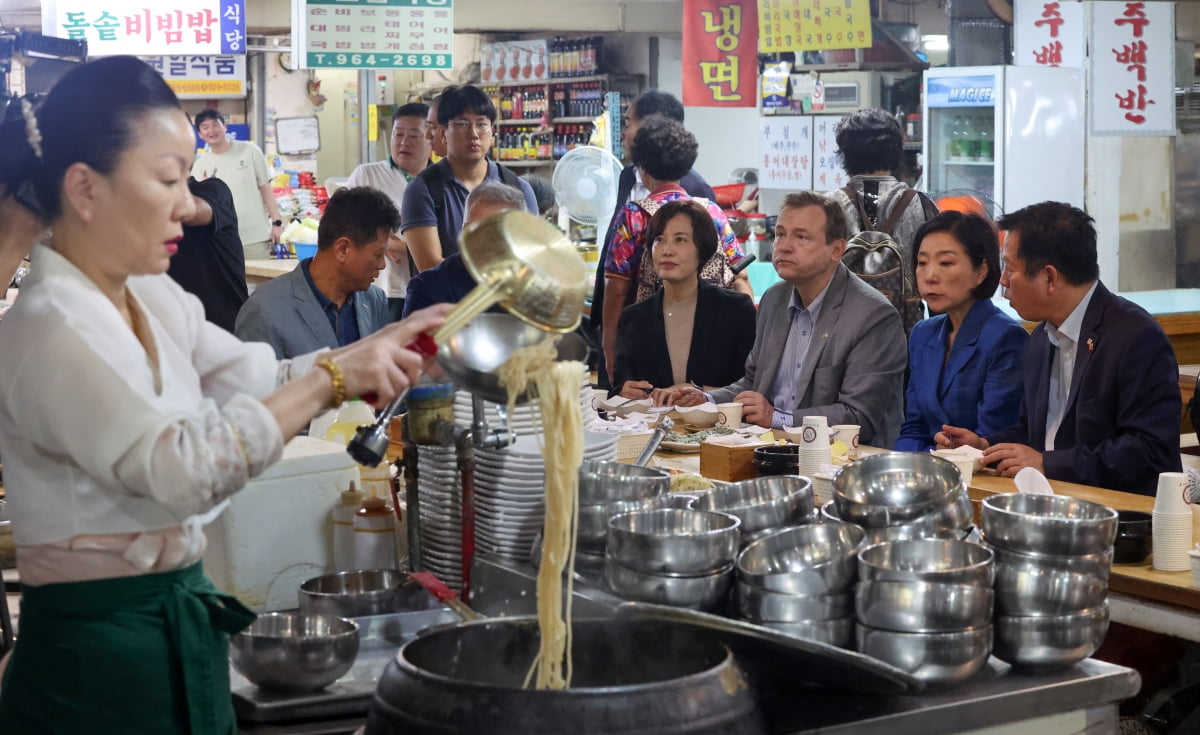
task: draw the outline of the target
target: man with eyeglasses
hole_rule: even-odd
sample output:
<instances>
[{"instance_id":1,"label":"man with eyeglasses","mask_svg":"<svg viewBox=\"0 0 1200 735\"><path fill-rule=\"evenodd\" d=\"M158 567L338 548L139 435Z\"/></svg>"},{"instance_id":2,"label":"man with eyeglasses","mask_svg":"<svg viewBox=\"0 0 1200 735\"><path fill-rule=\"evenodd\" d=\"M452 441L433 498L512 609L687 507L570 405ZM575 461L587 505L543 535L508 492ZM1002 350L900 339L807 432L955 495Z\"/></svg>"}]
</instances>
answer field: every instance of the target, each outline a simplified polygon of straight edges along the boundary
<instances>
[{"instance_id":1,"label":"man with eyeglasses","mask_svg":"<svg viewBox=\"0 0 1200 735\"><path fill-rule=\"evenodd\" d=\"M427 270L458 251L458 237L463 225L467 196L484 181L500 181L520 190L524 196L527 211L537 215L538 210L535 196L530 186L513 172L488 158L496 115L495 107L485 93L477 87L469 85L445 91L438 101L438 121L446 130L447 155L444 159L429 167L410 183L404 194L402 210L402 234L408 246L410 256L418 271Z\"/></svg>"},{"instance_id":2,"label":"man with eyeglasses","mask_svg":"<svg viewBox=\"0 0 1200 735\"><path fill-rule=\"evenodd\" d=\"M399 209L402 205L404 193L409 183L429 165L431 142L427 135L428 106L422 103L410 103L398 107L392 117L389 156L386 160L362 164L352 172L347 183L348 187L369 186L384 192ZM384 270L374 283L387 293L389 314L392 321L398 321L403 315L407 287L411 276L407 246L397 230L389 239Z\"/></svg>"},{"instance_id":3,"label":"man with eyeglasses","mask_svg":"<svg viewBox=\"0 0 1200 735\"><path fill-rule=\"evenodd\" d=\"M1021 319L1041 322L1033 331L1025 353L1023 402L1018 423L984 438L962 427L945 426L933 439L944 449L968 444L984 451L984 462L1006 477L1028 466L1053 479L1149 495L1156 494L1158 474L1181 471L1178 433L1182 402L1177 386L1178 369L1173 347L1159 323L1142 308L1108 290L1099 279L1097 239L1093 218L1065 202L1042 202L1000 217L998 224L1005 232L1000 286Z\"/></svg>"}]
</instances>

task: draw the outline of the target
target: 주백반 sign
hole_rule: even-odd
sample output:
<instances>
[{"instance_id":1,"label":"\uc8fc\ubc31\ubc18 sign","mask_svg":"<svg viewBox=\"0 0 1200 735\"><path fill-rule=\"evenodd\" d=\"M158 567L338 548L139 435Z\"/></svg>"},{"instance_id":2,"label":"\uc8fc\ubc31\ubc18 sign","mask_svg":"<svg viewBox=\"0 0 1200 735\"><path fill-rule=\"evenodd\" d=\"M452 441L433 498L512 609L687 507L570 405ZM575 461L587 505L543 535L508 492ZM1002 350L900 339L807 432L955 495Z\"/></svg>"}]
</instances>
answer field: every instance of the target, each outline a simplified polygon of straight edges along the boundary
<instances>
[{"instance_id":1,"label":"\uc8fc\ubc31\ubc18 sign","mask_svg":"<svg viewBox=\"0 0 1200 735\"><path fill-rule=\"evenodd\" d=\"M116 55L161 56L245 54L246 47L245 0L174 0L169 4L144 0L48 0L42 3L42 31L44 35L87 41L89 57Z\"/></svg>"},{"instance_id":2,"label":"\uc8fc\ubc31\ubc18 sign","mask_svg":"<svg viewBox=\"0 0 1200 735\"><path fill-rule=\"evenodd\" d=\"M302 68L415 69L451 69L453 44L453 0L293 0L293 34Z\"/></svg>"}]
</instances>

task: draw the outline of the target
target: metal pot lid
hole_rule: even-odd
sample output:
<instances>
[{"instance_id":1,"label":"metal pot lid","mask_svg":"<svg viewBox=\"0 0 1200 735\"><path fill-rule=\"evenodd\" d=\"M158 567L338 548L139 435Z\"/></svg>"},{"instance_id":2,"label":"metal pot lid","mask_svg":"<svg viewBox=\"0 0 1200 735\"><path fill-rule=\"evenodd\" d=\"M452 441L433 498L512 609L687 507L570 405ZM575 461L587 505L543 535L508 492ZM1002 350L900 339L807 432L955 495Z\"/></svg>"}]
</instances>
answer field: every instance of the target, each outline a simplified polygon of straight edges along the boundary
<instances>
[{"instance_id":1,"label":"metal pot lid","mask_svg":"<svg viewBox=\"0 0 1200 735\"><path fill-rule=\"evenodd\" d=\"M706 629L718 635L734 654L754 685L762 682L776 686L782 682L816 685L848 692L893 695L915 692L923 688L923 683L903 670L868 656L823 643L782 634L767 628L746 622L680 608L644 603L628 602L617 607L615 613L618 618L661 620Z\"/></svg>"}]
</instances>

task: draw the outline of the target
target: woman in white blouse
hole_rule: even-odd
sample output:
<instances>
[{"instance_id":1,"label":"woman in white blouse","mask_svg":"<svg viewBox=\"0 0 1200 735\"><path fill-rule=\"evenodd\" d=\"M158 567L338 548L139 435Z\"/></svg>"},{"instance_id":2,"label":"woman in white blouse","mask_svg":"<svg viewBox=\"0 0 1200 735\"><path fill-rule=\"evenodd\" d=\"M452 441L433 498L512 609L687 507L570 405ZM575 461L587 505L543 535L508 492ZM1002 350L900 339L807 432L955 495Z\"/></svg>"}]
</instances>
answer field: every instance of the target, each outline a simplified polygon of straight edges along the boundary
<instances>
[{"instance_id":1,"label":"woman in white blouse","mask_svg":"<svg viewBox=\"0 0 1200 735\"><path fill-rule=\"evenodd\" d=\"M77 67L61 79L35 115L30 107L0 130L0 181L54 227L48 246L36 246L20 298L0 323L0 447L23 587L21 634L0 686L0 732L159 732L232 733L235 727L228 688L227 635L248 625L254 616L234 599L218 593L200 568L205 541L201 526L222 510L224 500L278 459L284 442L334 401L372 391L388 401L419 376L424 358L404 347L419 331L439 327L445 308L423 312L351 346L279 363L268 345L243 343L205 320L201 304L164 274L195 206L186 184L194 149L192 130L174 94L151 67L132 57L111 57Z\"/></svg>"}]
</instances>

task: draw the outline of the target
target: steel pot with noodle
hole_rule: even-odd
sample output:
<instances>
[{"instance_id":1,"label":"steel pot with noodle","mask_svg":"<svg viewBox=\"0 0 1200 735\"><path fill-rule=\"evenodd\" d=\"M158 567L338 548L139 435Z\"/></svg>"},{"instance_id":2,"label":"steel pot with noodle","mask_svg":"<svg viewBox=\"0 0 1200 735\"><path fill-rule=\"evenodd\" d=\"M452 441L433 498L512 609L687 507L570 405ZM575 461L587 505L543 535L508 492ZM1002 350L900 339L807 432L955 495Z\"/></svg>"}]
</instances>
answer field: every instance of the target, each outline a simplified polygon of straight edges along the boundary
<instances>
[{"instance_id":1,"label":"steel pot with noodle","mask_svg":"<svg viewBox=\"0 0 1200 735\"><path fill-rule=\"evenodd\" d=\"M535 618L505 618L465 624L424 634L406 644L386 668L372 700L366 728L366 735L445 735L449 733L503 735L556 735L573 732L613 735L765 735L766 729L753 692L728 649L715 638L686 627L660 621L576 620L573 624L574 676L571 689L541 691L522 687L530 664L538 648L538 626Z\"/></svg>"}]
</instances>

